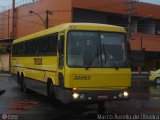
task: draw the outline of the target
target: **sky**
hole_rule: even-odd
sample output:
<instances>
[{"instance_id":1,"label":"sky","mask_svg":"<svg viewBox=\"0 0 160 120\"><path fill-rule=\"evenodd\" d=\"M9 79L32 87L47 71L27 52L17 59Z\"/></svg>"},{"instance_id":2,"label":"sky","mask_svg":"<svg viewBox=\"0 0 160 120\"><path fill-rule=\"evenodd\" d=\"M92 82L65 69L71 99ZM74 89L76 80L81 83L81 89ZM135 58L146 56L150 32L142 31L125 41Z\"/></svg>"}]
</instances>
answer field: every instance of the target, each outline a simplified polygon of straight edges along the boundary
<instances>
[{"instance_id":1,"label":"sky","mask_svg":"<svg viewBox=\"0 0 160 120\"><path fill-rule=\"evenodd\" d=\"M12 2L12 0L0 0L0 6L7 6L11 4ZM24 0L15 0L18 2L22 1Z\"/></svg>"},{"instance_id":2,"label":"sky","mask_svg":"<svg viewBox=\"0 0 160 120\"><path fill-rule=\"evenodd\" d=\"M151 3L155 4L159 4L160 6L160 0L139 0L139 1Z\"/></svg>"},{"instance_id":3,"label":"sky","mask_svg":"<svg viewBox=\"0 0 160 120\"><path fill-rule=\"evenodd\" d=\"M12 0L0 0L0 6L11 6L12 2ZM22 4L28 2L33 1L31 0L16 0L16 3Z\"/></svg>"},{"instance_id":4,"label":"sky","mask_svg":"<svg viewBox=\"0 0 160 120\"><path fill-rule=\"evenodd\" d=\"M6 6L11 5L12 0L0 0L0 8L2 6ZM151 3L155 4L159 4L160 6L160 0L139 0L139 1ZM21 3L32 1L33 0L16 0L16 2Z\"/></svg>"}]
</instances>

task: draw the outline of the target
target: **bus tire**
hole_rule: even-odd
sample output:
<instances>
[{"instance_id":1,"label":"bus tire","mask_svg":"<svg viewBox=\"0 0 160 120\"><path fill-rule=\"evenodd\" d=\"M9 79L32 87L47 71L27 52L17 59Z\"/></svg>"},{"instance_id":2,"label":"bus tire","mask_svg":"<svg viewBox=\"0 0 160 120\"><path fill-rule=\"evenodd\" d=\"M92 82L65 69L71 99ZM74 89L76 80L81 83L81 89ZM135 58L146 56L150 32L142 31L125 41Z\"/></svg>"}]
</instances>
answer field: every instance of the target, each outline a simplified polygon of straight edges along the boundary
<instances>
[{"instance_id":1,"label":"bus tire","mask_svg":"<svg viewBox=\"0 0 160 120\"><path fill-rule=\"evenodd\" d=\"M20 77L21 84L20 85L20 90L27 93L28 91L28 89L26 85L26 81L24 76L22 72L22 75Z\"/></svg>"},{"instance_id":2,"label":"bus tire","mask_svg":"<svg viewBox=\"0 0 160 120\"><path fill-rule=\"evenodd\" d=\"M55 101L57 101L55 97L54 86L52 82L49 84L48 94L49 100L52 106L54 107L58 104L56 104L57 102Z\"/></svg>"},{"instance_id":3,"label":"bus tire","mask_svg":"<svg viewBox=\"0 0 160 120\"><path fill-rule=\"evenodd\" d=\"M23 75L23 91L26 93L30 92L29 91L26 84L26 80Z\"/></svg>"},{"instance_id":4,"label":"bus tire","mask_svg":"<svg viewBox=\"0 0 160 120\"><path fill-rule=\"evenodd\" d=\"M23 85L23 75L20 75L19 79L20 87L20 91L23 91L24 90Z\"/></svg>"},{"instance_id":5,"label":"bus tire","mask_svg":"<svg viewBox=\"0 0 160 120\"><path fill-rule=\"evenodd\" d=\"M17 83L20 84L20 75L18 71L17 76Z\"/></svg>"}]
</instances>

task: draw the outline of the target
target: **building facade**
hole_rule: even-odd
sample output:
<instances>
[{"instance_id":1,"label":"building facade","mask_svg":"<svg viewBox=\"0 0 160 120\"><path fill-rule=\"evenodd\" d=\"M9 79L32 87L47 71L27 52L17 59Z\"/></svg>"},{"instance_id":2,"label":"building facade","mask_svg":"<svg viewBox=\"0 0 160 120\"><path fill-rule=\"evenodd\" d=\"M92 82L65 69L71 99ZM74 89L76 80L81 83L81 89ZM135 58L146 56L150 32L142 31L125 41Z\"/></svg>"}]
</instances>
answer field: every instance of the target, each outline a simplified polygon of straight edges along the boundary
<instances>
[{"instance_id":1,"label":"building facade","mask_svg":"<svg viewBox=\"0 0 160 120\"><path fill-rule=\"evenodd\" d=\"M0 13L0 39L17 38L25 36L36 32L45 29L46 25L46 21L48 22L48 26L51 27L62 23L75 22L87 22L109 24L116 25L125 27L130 33L130 42L132 53L132 66L134 70L138 66L142 66L144 70L148 70L147 71L159 68L160 66L160 11L160 5L149 4L147 3L138 2L138 0L78 0L36 0L36 2L31 3L20 6ZM47 11L51 11L53 13L48 15Z\"/></svg>"}]
</instances>

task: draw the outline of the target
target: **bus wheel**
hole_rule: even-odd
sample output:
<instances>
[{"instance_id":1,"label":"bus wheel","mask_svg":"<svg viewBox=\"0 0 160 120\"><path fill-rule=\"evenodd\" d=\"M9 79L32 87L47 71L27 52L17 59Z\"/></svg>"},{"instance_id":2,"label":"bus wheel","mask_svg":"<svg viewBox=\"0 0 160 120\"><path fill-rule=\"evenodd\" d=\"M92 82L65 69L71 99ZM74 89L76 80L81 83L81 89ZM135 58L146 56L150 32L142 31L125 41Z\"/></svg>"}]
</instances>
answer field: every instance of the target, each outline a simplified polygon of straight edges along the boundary
<instances>
[{"instance_id":1,"label":"bus wheel","mask_svg":"<svg viewBox=\"0 0 160 120\"><path fill-rule=\"evenodd\" d=\"M17 75L17 83L20 84L20 76L18 72Z\"/></svg>"},{"instance_id":2,"label":"bus wheel","mask_svg":"<svg viewBox=\"0 0 160 120\"><path fill-rule=\"evenodd\" d=\"M55 107L56 106L56 102L54 88L52 81L49 86L48 96L50 101L51 105Z\"/></svg>"},{"instance_id":3,"label":"bus wheel","mask_svg":"<svg viewBox=\"0 0 160 120\"><path fill-rule=\"evenodd\" d=\"M28 93L29 90L28 89L26 84L26 80L23 76L23 91L27 93Z\"/></svg>"},{"instance_id":4,"label":"bus wheel","mask_svg":"<svg viewBox=\"0 0 160 120\"><path fill-rule=\"evenodd\" d=\"M23 88L23 76L22 74L19 78L20 87L20 91L21 91L25 90Z\"/></svg>"},{"instance_id":5,"label":"bus wheel","mask_svg":"<svg viewBox=\"0 0 160 120\"><path fill-rule=\"evenodd\" d=\"M101 102L99 103L98 104L98 113L100 114L104 114L105 112L105 102Z\"/></svg>"}]
</instances>

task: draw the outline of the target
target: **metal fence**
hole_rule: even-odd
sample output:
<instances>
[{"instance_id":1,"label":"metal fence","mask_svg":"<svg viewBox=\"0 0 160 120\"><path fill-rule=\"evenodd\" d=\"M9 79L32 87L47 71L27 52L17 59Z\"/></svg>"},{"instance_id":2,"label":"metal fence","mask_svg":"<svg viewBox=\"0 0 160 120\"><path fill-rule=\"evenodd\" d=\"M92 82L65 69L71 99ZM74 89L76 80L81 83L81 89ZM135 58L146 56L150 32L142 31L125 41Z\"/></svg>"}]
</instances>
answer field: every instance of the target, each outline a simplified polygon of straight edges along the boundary
<instances>
[{"instance_id":1,"label":"metal fence","mask_svg":"<svg viewBox=\"0 0 160 120\"><path fill-rule=\"evenodd\" d=\"M41 0L22 0L15 3L15 5L16 9L18 7L20 7L27 4L34 3L39 1ZM1 13L10 9L12 9L12 4L11 4L7 6L0 6L0 13Z\"/></svg>"}]
</instances>

